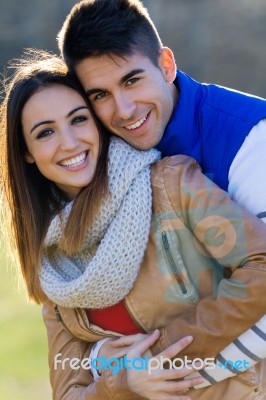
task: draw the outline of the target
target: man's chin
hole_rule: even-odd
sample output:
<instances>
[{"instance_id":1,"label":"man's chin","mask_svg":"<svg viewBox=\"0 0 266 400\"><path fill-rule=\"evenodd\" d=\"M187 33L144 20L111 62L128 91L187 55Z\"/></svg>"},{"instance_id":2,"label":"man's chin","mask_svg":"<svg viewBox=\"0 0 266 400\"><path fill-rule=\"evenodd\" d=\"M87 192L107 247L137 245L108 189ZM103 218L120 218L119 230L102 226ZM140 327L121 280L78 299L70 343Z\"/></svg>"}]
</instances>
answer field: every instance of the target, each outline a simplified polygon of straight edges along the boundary
<instances>
[{"instance_id":1,"label":"man's chin","mask_svg":"<svg viewBox=\"0 0 266 400\"><path fill-rule=\"evenodd\" d=\"M157 146L160 140L159 140L155 137L150 138L146 137L148 138L142 138L141 140L132 142L131 145L137 149L140 150L148 150Z\"/></svg>"},{"instance_id":2,"label":"man's chin","mask_svg":"<svg viewBox=\"0 0 266 400\"><path fill-rule=\"evenodd\" d=\"M122 136L113 132L112 133L113 135L118 137L126 142L138 150L148 150L154 147L159 143L160 139L157 139L157 141L155 137L150 138L147 134L147 136L135 137L133 135L131 136Z\"/></svg>"},{"instance_id":3,"label":"man's chin","mask_svg":"<svg viewBox=\"0 0 266 400\"><path fill-rule=\"evenodd\" d=\"M157 143L154 141L149 140L145 140L143 137L142 140L128 140L125 138L124 140L128 142L130 145L138 150L148 150L156 146Z\"/></svg>"}]
</instances>

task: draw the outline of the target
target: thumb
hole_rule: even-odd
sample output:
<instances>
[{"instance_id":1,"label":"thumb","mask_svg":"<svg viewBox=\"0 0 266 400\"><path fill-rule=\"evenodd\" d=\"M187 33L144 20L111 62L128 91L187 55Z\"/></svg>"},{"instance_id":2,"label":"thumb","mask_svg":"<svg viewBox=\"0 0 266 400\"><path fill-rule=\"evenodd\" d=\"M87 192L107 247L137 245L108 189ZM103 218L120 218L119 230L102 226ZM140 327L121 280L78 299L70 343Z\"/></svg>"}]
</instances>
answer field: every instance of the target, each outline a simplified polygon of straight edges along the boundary
<instances>
[{"instance_id":1,"label":"thumb","mask_svg":"<svg viewBox=\"0 0 266 400\"><path fill-rule=\"evenodd\" d=\"M142 356L158 339L160 335L160 332L157 328L156 330L146 337L141 341L132 347L132 348L128 353L128 357L135 357Z\"/></svg>"}]
</instances>

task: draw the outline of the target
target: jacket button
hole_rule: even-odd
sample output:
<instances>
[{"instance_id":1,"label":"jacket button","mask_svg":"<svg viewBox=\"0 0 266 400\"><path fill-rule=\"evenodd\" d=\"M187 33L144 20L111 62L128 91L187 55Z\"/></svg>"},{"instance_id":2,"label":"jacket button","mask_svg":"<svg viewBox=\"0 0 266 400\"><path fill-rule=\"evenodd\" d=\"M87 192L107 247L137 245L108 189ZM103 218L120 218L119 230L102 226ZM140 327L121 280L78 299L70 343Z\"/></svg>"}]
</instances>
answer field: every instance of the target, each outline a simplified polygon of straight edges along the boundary
<instances>
[{"instance_id":1,"label":"jacket button","mask_svg":"<svg viewBox=\"0 0 266 400\"><path fill-rule=\"evenodd\" d=\"M259 390L260 389L256 387L254 390L254 392L258 392Z\"/></svg>"}]
</instances>

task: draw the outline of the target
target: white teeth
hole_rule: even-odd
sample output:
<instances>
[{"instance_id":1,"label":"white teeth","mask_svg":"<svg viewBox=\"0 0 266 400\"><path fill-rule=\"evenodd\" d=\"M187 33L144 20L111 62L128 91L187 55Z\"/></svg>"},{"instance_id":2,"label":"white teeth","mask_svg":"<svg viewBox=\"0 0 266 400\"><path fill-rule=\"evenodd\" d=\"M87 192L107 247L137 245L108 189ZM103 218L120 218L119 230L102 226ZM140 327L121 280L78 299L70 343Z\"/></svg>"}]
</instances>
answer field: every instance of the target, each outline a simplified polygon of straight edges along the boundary
<instances>
[{"instance_id":1,"label":"white teeth","mask_svg":"<svg viewBox=\"0 0 266 400\"><path fill-rule=\"evenodd\" d=\"M69 167L70 166L75 166L79 165L83 163L87 155L87 151L86 151L81 154L77 156L64 161L61 161L59 164L63 166Z\"/></svg>"},{"instance_id":2,"label":"white teeth","mask_svg":"<svg viewBox=\"0 0 266 400\"><path fill-rule=\"evenodd\" d=\"M131 125L127 126L126 125L126 129L129 129L130 130L138 128L140 126L146 121L147 117L148 116L146 116L135 123Z\"/></svg>"}]
</instances>

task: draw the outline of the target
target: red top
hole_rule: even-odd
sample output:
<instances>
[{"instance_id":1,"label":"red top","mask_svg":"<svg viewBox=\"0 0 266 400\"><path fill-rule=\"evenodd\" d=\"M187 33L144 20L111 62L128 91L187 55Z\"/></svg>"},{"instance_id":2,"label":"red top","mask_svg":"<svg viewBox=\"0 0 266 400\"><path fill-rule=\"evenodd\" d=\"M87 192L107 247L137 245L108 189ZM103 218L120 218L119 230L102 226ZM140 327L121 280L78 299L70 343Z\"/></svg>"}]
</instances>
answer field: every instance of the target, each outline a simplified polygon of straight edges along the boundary
<instances>
[{"instance_id":1,"label":"red top","mask_svg":"<svg viewBox=\"0 0 266 400\"><path fill-rule=\"evenodd\" d=\"M102 329L109 330L120 333L125 335L129 335L144 332L134 321L130 315L123 301L122 301L112 306L101 309L87 309L86 312L90 323L94 324L102 328Z\"/></svg>"}]
</instances>

